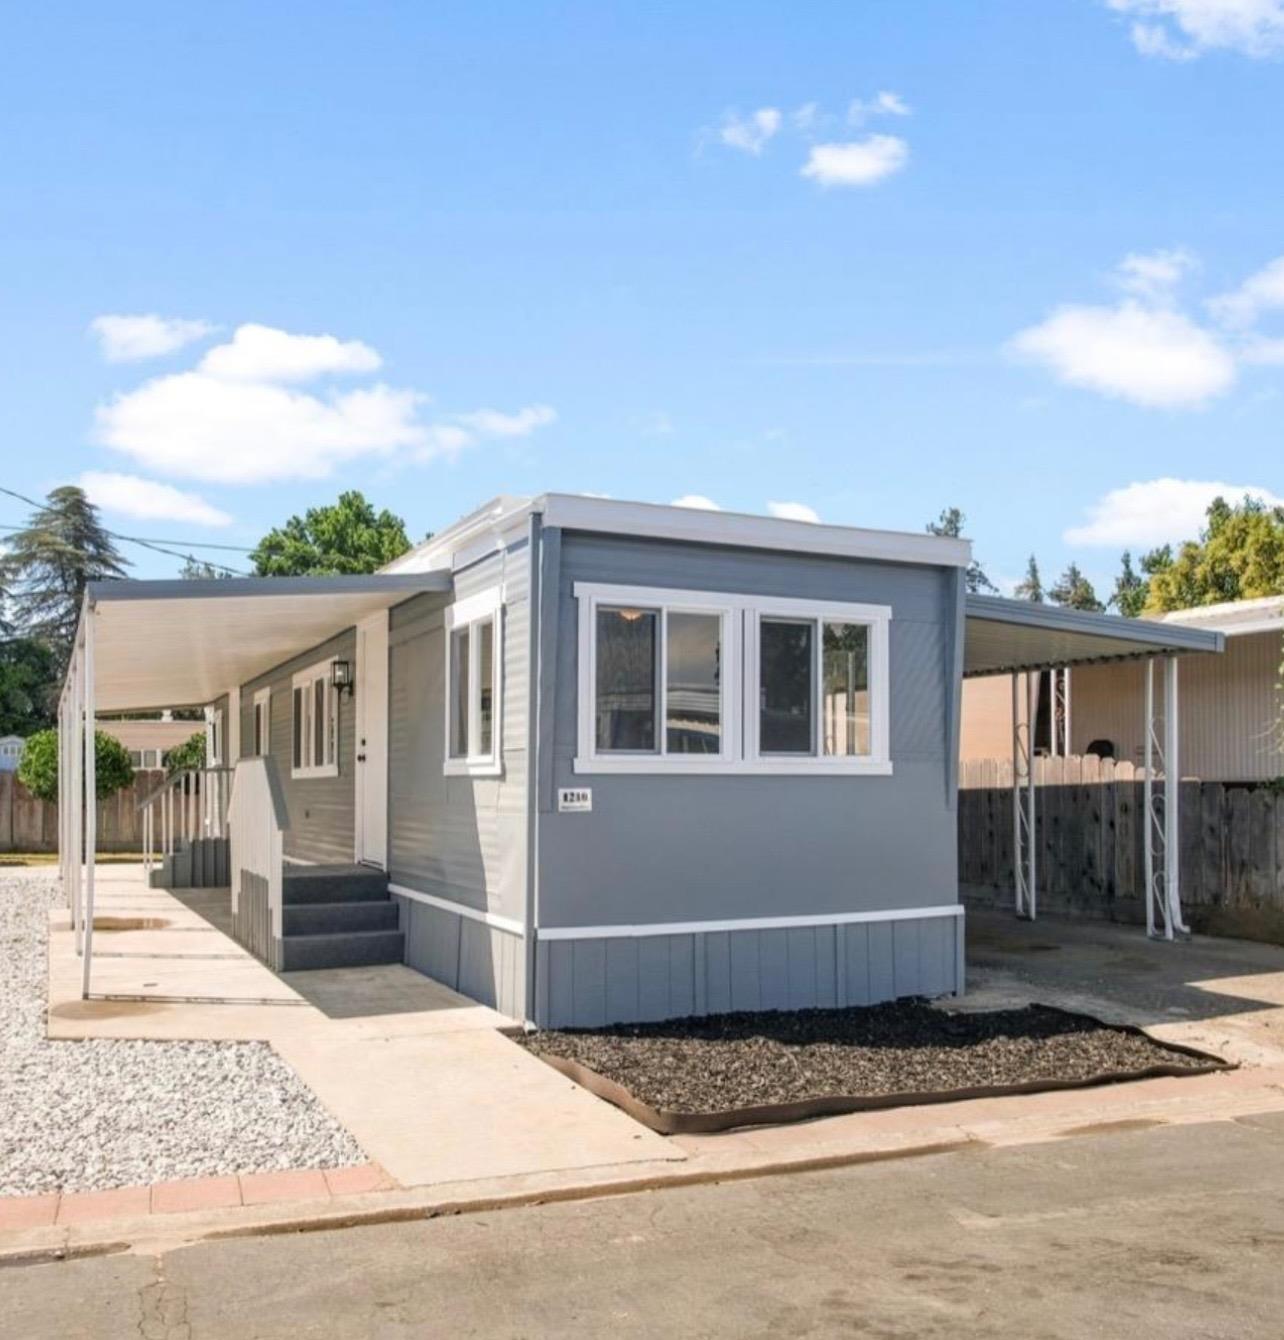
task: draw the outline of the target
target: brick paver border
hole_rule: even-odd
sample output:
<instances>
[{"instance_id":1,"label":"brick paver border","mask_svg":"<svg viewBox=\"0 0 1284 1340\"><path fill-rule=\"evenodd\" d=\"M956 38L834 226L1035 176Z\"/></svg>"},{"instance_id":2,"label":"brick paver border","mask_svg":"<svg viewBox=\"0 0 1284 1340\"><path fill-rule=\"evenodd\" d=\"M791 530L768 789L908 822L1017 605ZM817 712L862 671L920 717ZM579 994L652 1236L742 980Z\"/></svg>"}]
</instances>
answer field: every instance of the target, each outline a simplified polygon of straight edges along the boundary
<instances>
[{"instance_id":1,"label":"brick paver border","mask_svg":"<svg viewBox=\"0 0 1284 1340\"><path fill-rule=\"evenodd\" d=\"M369 1163L339 1168L296 1170L184 1179L103 1191L45 1194L0 1198L0 1231L15 1231L132 1218L148 1214L162 1214L252 1206L285 1201L328 1201L346 1196L396 1188L396 1183L376 1164Z\"/></svg>"}]
</instances>

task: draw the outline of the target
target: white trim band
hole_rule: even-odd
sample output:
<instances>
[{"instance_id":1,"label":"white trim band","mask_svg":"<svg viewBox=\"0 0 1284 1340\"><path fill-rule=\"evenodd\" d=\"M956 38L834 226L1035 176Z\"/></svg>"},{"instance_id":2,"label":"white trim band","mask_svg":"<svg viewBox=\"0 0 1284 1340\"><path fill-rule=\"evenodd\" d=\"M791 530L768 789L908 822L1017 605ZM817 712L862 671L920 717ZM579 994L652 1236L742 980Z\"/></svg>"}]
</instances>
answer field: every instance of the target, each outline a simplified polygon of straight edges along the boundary
<instances>
[{"instance_id":1,"label":"white trim band","mask_svg":"<svg viewBox=\"0 0 1284 1340\"><path fill-rule=\"evenodd\" d=\"M513 935L524 936L525 930L523 923L514 919L484 911L390 882L388 886L389 892L462 917Z\"/></svg>"},{"instance_id":2,"label":"white trim band","mask_svg":"<svg viewBox=\"0 0 1284 1340\"><path fill-rule=\"evenodd\" d=\"M536 929L537 939L549 941L560 940L626 938L752 930L769 930L889 922L964 916L962 903L924 908L879 910L875 911L795 916L729 919L725 920L583 927L540 927Z\"/></svg>"}]
</instances>

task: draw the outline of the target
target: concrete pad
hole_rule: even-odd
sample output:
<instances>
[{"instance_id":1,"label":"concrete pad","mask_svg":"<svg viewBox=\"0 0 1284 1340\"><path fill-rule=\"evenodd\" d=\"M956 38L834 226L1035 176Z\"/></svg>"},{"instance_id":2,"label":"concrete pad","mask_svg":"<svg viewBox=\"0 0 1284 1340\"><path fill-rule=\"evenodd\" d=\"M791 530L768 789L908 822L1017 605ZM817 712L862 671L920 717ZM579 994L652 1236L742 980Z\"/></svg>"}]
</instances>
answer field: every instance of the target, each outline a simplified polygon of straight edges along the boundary
<instances>
[{"instance_id":1,"label":"concrete pad","mask_svg":"<svg viewBox=\"0 0 1284 1340\"><path fill-rule=\"evenodd\" d=\"M277 1050L369 1155L404 1187L686 1157L680 1149L592 1095L493 1030L475 1029L427 1035L386 1038L373 1047L367 1039L311 1036L278 1038Z\"/></svg>"}]
</instances>

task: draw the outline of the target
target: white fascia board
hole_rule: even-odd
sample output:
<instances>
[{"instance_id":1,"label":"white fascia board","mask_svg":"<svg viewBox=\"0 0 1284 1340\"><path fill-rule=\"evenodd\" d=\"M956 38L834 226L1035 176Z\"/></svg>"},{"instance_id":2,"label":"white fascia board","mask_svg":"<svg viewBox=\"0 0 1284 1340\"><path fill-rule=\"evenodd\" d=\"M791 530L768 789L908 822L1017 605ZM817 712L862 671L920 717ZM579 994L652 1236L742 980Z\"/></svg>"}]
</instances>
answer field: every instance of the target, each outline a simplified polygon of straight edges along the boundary
<instances>
[{"instance_id":1,"label":"white fascia board","mask_svg":"<svg viewBox=\"0 0 1284 1340\"><path fill-rule=\"evenodd\" d=\"M736 513L722 512L551 493L534 502L534 509L542 512L545 526L679 541L949 567L966 567L972 559L970 541L912 533L860 529Z\"/></svg>"},{"instance_id":2,"label":"white fascia board","mask_svg":"<svg viewBox=\"0 0 1284 1340\"><path fill-rule=\"evenodd\" d=\"M956 568L966 567L971 561L971 541L923 534L828 525L731 512L714 512L663 505L553 493L530 499L499 496L381 570L390 574L459 569L519 541L526 533L527 519L533 512L542 514L545 526L686 542Z\"/></svg>"}]
</instances>

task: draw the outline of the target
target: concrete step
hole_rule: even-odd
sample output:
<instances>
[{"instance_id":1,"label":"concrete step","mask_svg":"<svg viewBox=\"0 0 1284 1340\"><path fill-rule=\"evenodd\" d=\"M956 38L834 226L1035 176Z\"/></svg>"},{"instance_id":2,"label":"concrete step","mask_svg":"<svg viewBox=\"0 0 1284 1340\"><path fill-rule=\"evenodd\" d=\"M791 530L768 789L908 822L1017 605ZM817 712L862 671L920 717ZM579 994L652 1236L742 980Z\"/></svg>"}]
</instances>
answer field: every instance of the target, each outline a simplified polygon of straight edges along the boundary
<instances>
[{"instance_id":1,"label":"concrete step","mask_svg":"<svg viewBox=\"0 0 1284 1340\"><path fill-rule=\"evenodd\" d=\"M401 963L404 958L404 932L388 930L370 930L348 933L287 936L281 943L281 971L291 971Z\"/></svg>"},{"instance_id":2,"label":"concrete step","mask_svg":"<svg viewBox=\"0 0 1284 1340\"><path fill-rule=\"evenodd\" d=\"M283 901L284 905L323 904L382 900L388 897L388 881L385 872L358 865L286 865L283 874Z\"/></svg>"},{"instance_id":3,"label":"concrete step","mask_svg":"<svg viewBox=\"0 0 1284 1340\"><path fill-rule=\"evenodd\" d=\"M346 933L369 931L397 930L399 926L399 911L397 905L389 899L349 902L296 904L283 906L283 930L286 937Z\"/></svg>"}]
</instances>

